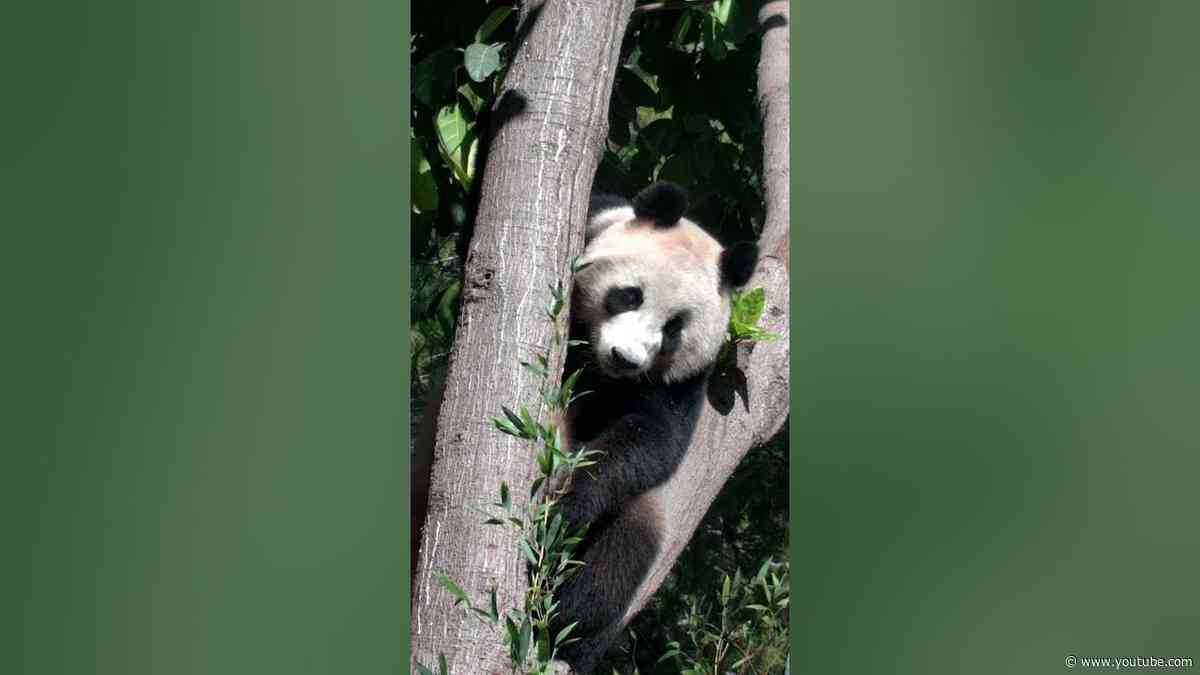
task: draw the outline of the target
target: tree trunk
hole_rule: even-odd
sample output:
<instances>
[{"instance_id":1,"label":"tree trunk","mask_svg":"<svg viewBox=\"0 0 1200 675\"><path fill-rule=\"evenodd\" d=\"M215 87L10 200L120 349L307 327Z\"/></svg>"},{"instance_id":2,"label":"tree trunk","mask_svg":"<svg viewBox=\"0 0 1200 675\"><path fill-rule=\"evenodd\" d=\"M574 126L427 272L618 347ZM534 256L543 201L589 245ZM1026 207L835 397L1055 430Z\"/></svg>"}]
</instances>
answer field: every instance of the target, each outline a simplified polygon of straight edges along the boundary
<instances>
[{"instance_id":1,"label":"tree trunk","mask_svg":"<svg viewBox=\"0 0 1200 675\"><path fill-rule=\"evenodd\" d=\"M788 83L789 65L788 4L786 0L767 0L758 11L758 24L764 35L758 73L758 97L764 132L763 173L767 199L766 220L760 242L762 258L748 288L763 286L768 302L760 325L783 336L779 340L739 346L736 370L715 374L709 388L710 405L703 410L690 447L680 467L662 488L663 517L670 526L647 578L642 582L625 616L626 625L637 614L663 582L726 481L749 450L770 440L779 430L789 414L789 98Z\"/></svg>"},{"instance_id":2,"label":"tree trunk","mask_svg":"<svg viewBox=\"0 0 1200 675\"><path fill-rule=\"evenodd\" d=\"M499 632L453 605L454 597L434 580L435 573L444 571L477 602L496 587L501 607L521 607L526 589L525 565L510 529L483 524L483 516L469 508L496 500L501 482L507 482L514 496L527 495L537 471L533 443L499 433L489 421L505 405L526 404L537 415L539 381L518 364L550 345L554 329L542 313L551 300L549 286L569 280L569 261L582 250L583 228L592 183L607 132L607 110L622 39L632 8L632 0L549 0L524 4L515 53L494 118L479 210L465 268L463 302L439 413L426 514L413 583L412 642L414 660L432 666L443 653L453 674L509 672L510 668ZM561 371L563 348L552 353L551 372Z\"/></svg>"}]
</instances>

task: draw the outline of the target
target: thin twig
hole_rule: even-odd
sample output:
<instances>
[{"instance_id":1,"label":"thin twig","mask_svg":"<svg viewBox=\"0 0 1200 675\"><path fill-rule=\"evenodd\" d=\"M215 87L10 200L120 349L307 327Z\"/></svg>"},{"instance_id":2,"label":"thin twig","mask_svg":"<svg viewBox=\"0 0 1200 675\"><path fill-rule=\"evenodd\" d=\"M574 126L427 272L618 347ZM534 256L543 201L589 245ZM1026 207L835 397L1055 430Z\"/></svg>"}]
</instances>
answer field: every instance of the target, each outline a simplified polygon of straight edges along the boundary
<instances>
[{"instance_id":1,"label":"thin twig","mask_svg":"<svg viewBox=\"0 0 1200 675\"><path fill-rule=\"evenodd\" d=\"M660 0L662 1L648 3L641 5L635 6L632 12L634 16L645 13L656 11L666 11L678 9L685 9L704 6L712 4L718 0Z\"/></svg>"}]
</instances>

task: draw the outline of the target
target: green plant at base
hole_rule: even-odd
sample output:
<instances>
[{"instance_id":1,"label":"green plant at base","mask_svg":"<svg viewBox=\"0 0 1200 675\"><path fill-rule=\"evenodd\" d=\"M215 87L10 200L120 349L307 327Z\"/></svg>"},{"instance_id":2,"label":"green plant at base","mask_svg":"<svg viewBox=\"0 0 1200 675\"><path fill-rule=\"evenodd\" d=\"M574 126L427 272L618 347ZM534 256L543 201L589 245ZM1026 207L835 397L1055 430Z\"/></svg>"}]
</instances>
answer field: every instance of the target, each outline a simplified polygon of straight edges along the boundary
<instances>
[{"instance_id":1,"label":"green plant at base","mask_svg":"<svg viewBox=\"0 0 1200 675\"><path fill-rule=\"evenodd\" d=\"M689 610L684 620L688 645L668 642L668 651L659 658L658 663L674 660L679 667L681 675L719 675L725 673L768 673L781 671L787 658L789 641L787 614L790 602L789 563L767 559L753 578L745 578L738 569L733 576L724 573L715 599L692 595Z\"/></svg>"}]
</instances>

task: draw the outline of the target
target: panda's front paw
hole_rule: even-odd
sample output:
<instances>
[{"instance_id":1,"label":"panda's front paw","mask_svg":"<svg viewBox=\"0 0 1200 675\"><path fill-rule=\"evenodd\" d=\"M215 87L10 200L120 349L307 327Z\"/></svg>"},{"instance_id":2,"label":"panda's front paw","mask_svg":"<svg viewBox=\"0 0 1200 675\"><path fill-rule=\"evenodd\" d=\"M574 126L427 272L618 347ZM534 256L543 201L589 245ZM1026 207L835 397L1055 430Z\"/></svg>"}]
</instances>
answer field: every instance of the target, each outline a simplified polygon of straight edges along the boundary
<instances>
[{"instance_id":1,"label":"panda's front paw","mask_svg":"<svg viewBox=\"0 0 1200 675\"><path fill-rule=\"evenodd\" d=\"M558 507L559 512L571 530L577 530L583 526L591 523L600 515L598 506L588 490L577 488L560 499Z\"/></svg>"}]
</instances>

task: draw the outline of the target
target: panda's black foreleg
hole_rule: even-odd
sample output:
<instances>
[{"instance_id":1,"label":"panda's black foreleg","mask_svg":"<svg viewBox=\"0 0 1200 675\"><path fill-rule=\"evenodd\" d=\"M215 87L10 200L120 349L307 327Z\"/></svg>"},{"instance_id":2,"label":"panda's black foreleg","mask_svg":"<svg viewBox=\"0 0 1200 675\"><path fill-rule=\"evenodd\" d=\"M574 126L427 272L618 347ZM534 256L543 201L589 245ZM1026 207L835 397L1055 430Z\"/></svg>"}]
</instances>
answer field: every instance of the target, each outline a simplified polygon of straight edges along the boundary
<instances>
[{"instance_id":1,"label":"panda's black foreleg","mask_svg":"<svg viewBox=\"0 0 1200 675\"><path fill-rule=\"evenodd\" d=\"M594 522L615 512L636 496L666 481L678 466L687 445L686 434L681 434L668 417L643 414L629 414L620 419L598 436L585 444L587 449L600 453L595 459L596 463L575 473L568 493L560 499L560 512L568 523L574 527Z\"/></svg>"},{"instance_id":2,"label":"panda's black foreleg","mask_svg":"<svg viewBox=\"0 0 1200 675\"><path fill-rule=\"evenodd\" d=\"M555 595L559 605L552 629L553 636L572 623L579 623L571 634L581 639L561 649L558 656L569 663L579 672L589 672L602 655L607 641L598 638L619 629L622 619L642 581L646 576L658 552L662 536L663 523L653 493L641 495L626 505L617 516L598 531L589 534L589 542L582 557L583 563Z\"/></svg>"}]
</instances>

